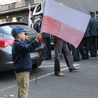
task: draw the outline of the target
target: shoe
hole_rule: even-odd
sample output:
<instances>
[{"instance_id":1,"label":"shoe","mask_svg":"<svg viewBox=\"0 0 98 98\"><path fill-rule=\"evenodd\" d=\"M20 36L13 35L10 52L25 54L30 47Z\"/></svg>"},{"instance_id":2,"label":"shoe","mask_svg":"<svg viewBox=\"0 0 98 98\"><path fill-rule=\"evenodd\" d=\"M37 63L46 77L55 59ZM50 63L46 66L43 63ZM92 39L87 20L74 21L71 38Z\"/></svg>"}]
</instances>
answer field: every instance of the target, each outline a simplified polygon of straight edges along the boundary
<instances>
[{"instance_id":1,"label":"shoe","mask_svg":"<svg viewBox=\"0 0 98 98\"><path fill-rule=\"evenodd\" d=\"M74 68L70 68L69 71L71 72L77 70L81 69L79 68L81 67L72 67Z\"/></svg>"},{"instance_id":2,"label":"shoe","mask_svg":"<svg viewBox=\"0 0 98 98\"><path fill-rule=\"evenodd\" d=\"M57 76L65 76L65 74L61 72L57 73L54 74Z\"/></svg>"}]
</instances>

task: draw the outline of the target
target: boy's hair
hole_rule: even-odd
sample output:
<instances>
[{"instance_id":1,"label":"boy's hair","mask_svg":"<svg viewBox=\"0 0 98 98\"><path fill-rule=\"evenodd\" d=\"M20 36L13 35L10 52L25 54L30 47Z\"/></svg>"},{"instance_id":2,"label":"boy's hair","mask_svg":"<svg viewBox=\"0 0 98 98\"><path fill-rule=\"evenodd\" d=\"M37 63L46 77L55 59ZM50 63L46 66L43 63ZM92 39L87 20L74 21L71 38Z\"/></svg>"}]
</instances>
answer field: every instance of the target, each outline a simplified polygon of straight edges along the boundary
<instances>
[{"instance_id":1,"label":"boy's hair","mask_svg":"<svg viewBox=\"0 0 98 98\"><path fill-rule=\"evenodd\" d=\"M15 40L17 37L17 35L12 36L14 37Z\"/></svg>"}]
</instances>

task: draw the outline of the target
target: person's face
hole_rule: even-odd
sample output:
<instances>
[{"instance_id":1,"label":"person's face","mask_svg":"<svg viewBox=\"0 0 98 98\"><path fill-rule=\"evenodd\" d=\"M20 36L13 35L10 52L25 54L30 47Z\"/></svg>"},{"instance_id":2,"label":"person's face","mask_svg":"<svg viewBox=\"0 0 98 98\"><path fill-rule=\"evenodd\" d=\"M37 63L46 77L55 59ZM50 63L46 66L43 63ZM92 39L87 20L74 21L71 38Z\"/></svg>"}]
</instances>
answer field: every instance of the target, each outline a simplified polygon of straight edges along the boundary
<instances>
[{"instance_id":1,"label":"person's face","mask_svg":"<svg viewBox=\"0 0 98 98\"><path fill-rule=\"evenodd\" d=\"M32 23L34 23L34 20L32 20Z\"/></svg>"},{"instance_id":2,"label":"person's face","mask_svg":"<svg viewBox=\"0 0 98 98\"><path fill-rule=\"evenodd\" d=\"M18 34L18 38L22 41L25 41L26 35L26 33L24 32L22 32Z\"/></svg>"},{"instance_id":3,"label":"person's face","mask_svg":"<svg viewBox=\"0 0 98 98\"><path fill-rule=\"evenodd\" d=\"M96 14L96 17L98 17L98 14Z\"/></svg>"}]
</instances>

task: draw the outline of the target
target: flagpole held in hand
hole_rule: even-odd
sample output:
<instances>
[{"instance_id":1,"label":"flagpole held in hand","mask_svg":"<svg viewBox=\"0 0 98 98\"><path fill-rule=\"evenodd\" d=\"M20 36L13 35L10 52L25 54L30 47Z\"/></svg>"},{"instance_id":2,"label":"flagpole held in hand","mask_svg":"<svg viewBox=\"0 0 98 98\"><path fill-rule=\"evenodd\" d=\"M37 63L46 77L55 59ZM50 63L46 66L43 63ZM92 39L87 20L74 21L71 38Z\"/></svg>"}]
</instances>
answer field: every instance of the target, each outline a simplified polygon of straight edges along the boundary
<instances>
[{"instance_id":1,"label":"flagpole held in hand","mask_svg":"<svg viewBox=\"0 0 98 98\"><path fill-rule=\"evenodd\" d=\"M37 62L39 63L37 63L36 76L35 84L37 84L38 74L38 67L40 62L38 57ZM43 42L43 39L42 34L39 39L40 42ZM41 49L38 49L38 53L39 51ZM41 34L41 33L40 32L40 34Z\"/></svg>"}]
</instances>

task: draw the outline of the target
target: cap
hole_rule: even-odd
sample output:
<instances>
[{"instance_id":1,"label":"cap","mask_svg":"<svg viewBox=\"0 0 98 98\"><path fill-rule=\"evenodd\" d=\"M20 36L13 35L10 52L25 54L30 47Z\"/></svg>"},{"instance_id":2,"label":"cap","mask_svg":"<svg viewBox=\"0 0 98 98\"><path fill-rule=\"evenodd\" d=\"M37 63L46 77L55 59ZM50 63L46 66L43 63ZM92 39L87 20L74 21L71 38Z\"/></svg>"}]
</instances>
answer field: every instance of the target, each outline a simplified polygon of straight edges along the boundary
<instances>
[{"instance_id":1,"label":"cap","mask_svg":"<svg viewBox=\"0 0 98 98\"><path fill-rule=\"evenodd\" d=\"M98 11L96 11L96 14L98 14Z\"/></svg>"},{"instance_id":2,"label":"cap","mask_svg":"<svg viewBox=\"0 0 98 98\"><path fill-rule=\"evenodd\" d=\"M11 33L13 37L14 37L20 33L23 32L28 32L27 29L26 30L23 26L17 25L13 27Z\"/></svg>"},{"instance_id":3,"label":"cap","mask_svg":"<svg viewBox=\"0 0 98 98\"><path fill-rule=\"evenodd\" d=\"M91 14L95 14L96 13L92 11L88 12Z\"/></svg>"},{"instance_id":4,"label":"cap","mask_svg":"<svg viewBox=\"0 0 98 98\"><path fill-rule=\"evenodd\" d=\"M33 15L33 16L37 16L41 15L41 17L44 13L44 5L45 1L44 1L40 3L34 8Z\"/></svg>"}]
</instances>

